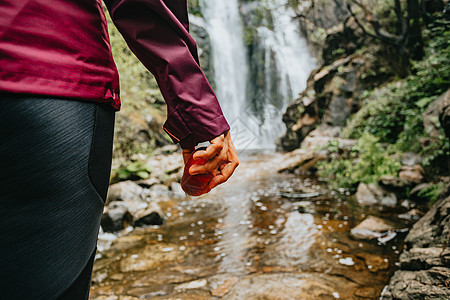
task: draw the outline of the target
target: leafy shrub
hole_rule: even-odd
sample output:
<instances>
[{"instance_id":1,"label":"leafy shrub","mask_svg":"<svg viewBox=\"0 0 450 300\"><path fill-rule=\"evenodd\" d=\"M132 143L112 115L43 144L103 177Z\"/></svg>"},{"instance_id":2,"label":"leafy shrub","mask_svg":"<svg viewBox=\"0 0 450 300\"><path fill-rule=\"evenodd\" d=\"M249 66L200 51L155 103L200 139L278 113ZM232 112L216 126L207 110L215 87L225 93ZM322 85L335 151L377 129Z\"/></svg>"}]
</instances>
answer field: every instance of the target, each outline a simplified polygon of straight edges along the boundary
<instances>
[{"instance_id":1,"label":"leafy shrub","mask_svg":"<svg viewBox=\"0 0 450 300\"><path fill-rule=\"evenodd\" d=\"M112 170L111 175L111 184L117 182L121 181L128 180L147 179L150 175L152 169L144 163L140 161L136 161L134 162L128 162L122 165L118 168Z\"/></svg>"},{"instance_id":2,"label":"leafy shrub","mask_svg":"<svg viewBox=\"0 0 450 300\"><path fill-rule=\"evenodd\" d=\"M188 0L187 2L188 8L188 12L193 15L200 17L203 17L202 10L201 11L200 1L198 0Z\"/></svg>"},{"instance_id":3,"label":"leafy shrub","mask_svg":"<svg viewBox=\"0 0 450 300\"><path fill-rule=\"evenodd\" d=\"M439 197L445 188L446 184L442 182L432 185L429 186L425 188L418 193L418 196L428 202L429 206L431 206L435 203L436 203L439 198Z\"/></svg>"},{"instance_id":4,"label":"leafy shrub","mask_svg":"<svg viewBox=\"0 0 450 300\"><path fill-rule=\"evenodd\" d=\"M318 167L320 176L327 179L334 188L345 187L343 188L355 189L360 182L369 183L377 182L380 176L385 175L389 175L396 176L401 166L397 155L393 147L385 147L379 142L379 138L369 134L364 134L358 141L357 145L354 146L348 157L340 158L325 162L319 163ZM333 142L328 149L337 152L338 147Z\"/></svg>"},{"instance_id":5,"label":"leafy shrub","mask_svg":"<svg viewBox=\"0 0 450 300\"><path fill-rule=\"evenodd\" d=\"M426 157L423 165L432 167L440 165L450 158L450 148L448 140L443 136L438 140L425 147L420 144L421 138L429 138L428 133L424 131L422 114L433 101L447 90L450 85L450 32L446 26L434 25L427 29L426 35L429 39L425 58L421 61L412 63L413 67L411 75L402 80L392 82L373 90L363 93L360 99L363 106L354 116L343 131L343 136L349 138L360 138L367 133L376 136L380 142L393 144L395 148L401 151L409 151L418 152ZM438 121L436 125L440 126Z\"/></svg>"}]
</instances>

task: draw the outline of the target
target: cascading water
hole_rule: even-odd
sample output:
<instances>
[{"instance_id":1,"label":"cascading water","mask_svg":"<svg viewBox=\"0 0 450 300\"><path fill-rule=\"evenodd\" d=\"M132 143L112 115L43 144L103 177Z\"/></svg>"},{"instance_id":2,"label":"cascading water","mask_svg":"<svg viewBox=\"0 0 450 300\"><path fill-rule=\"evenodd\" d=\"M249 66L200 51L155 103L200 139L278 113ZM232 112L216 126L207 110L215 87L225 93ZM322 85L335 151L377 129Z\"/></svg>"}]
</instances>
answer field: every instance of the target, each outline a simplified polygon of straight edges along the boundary
<instances>
[{"instance_id":1,"label":"cascading water","mask_svg":"<svg viewBox=\"0 0 450 300\"><path fill-rule=\"evenodd\" d=\"M283 97L285 103L295 97L305 89L308 77L310 73L315 66L315 60L309 52L306 42L299 32L298 26L294 21L295 13L290 9L286 7L286 0L272 0L266 4L271 12L273 23L273 28L262 27L258 28L258 33L266 50L266 63L270 58L270 52L273 50L276 62L276 66L280 79L280 92ZM266 80L270 80L270 65L265 68ZM265 87L270 89L270 84Z\"/></svg>"},{"instance_id":2,"label":"cascading water","mask_svg":"<svg viewBox=\"0 0 450 300\"><path fill-rule=\"evenodd\" d=\"M232 135L238 150L249 149L274 148L276 139L286 130L282 120L282 115L290 101L298 95L306 86L307 77L315 65L314 59L308 51L306 43L299 32L298 27L293 20L294 12L286 7L286 0L275 0L257 4L265 5L270 14L271 26L261 26L257 28L257 34L260 46L264 49L264 62L248 61L247 49L244 43L244 30L237 0L202 0L201 5L211 43L216 92L226 117L232 128ZM249 66L256 63L264 63L264 90L256 95L248 96L249 72ZM256 114L252 106L256 100L259 110ZM274 88L278 96L273 96Z\"/></svg>"},{"instance_id":3,"label":"cascading water","mask_svg":"<svg viewBox=\"0 0 450 300\"><path fill-rule=\"evenodd\" d=\"M240 116L241 106L245 103L247 78L247 69L246 50L243 40L243 29L239 12L237 0L203 0L201 3L202 10L207 26L207 30L210 37L215 76L214 80L216 84L216 92L227 120L231 123Z\"/></svg>"}]
</instances>

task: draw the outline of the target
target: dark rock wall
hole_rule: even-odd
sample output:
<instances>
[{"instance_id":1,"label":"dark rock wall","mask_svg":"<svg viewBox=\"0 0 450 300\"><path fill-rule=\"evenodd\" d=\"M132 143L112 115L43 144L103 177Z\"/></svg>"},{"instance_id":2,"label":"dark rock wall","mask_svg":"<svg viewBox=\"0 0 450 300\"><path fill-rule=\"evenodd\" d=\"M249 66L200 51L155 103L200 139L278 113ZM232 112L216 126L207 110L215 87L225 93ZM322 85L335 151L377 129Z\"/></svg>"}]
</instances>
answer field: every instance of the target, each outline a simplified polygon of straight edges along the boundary
<instances>
[{"instance_id":1,"label":"dark rock wall","mask_svg":"<svg viewBox=\"0 0 450 300\"><path fill-rule=\"evenodd\" d=\"M443 193L441 200L432 207L428 213L415 224L405 240L408 248L400 257L400 268L391 279L381 298L386 300L395 299L407 300L410 299L450 299L450 290L448 287L450 283L450 212L450 186L448 186L447 191Z\"/></svg>"}]
</instances>

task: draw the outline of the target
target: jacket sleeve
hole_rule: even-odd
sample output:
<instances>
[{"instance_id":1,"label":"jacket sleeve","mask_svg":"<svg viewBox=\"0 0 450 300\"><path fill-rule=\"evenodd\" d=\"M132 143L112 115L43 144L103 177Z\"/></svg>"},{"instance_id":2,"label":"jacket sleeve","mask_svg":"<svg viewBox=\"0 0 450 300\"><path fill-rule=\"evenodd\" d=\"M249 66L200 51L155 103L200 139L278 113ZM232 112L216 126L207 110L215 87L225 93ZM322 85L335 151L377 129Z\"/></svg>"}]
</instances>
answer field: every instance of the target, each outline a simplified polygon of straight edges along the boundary
<instances>
[{"instance_id":1,"label":"jacket sleeve","mask_svg":"<svg viewBox=\"0 0 450 300\"><path fill-rule=\"evenodd\" d=\"M182 148L190 148L201 142L208 141L228 130L229 126L224 117L217 99L210 85L200 67L195 42L188 32L188 16L186 0L104 0L114 23L123 36L129 47L146 67L152 72L156 79L167 105L167 112L168 116L163 128L171 137L175 143L179 142Z\"/></svg>"}]
</instances>

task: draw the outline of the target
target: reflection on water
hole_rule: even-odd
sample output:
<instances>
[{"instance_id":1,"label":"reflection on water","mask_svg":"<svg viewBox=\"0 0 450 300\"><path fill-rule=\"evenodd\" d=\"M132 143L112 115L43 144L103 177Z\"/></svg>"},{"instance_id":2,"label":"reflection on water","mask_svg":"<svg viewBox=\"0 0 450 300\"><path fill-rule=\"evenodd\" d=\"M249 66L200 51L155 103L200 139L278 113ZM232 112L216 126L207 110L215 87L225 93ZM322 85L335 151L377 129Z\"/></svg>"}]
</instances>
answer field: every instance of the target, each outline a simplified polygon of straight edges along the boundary
<instances>
[{"instance_id":1,"label":"reflection on water","mask_svg":"<svg viewBox=\"0 0 450 300\"><path fill-rule=\"evenodd\" d=\"M162 226L136 229L131 233L116 240L95 264L91 299L134 299L118 297L124 295L137 298L172 299L335 299L358 299L362 297L375 299L395 269L404 236L400 235L385 245L376 242L352 240L348 231L369 215L381 215L394 221L392 212L359 207L352 197L327 190L325 186L313 178L277 174L275 170L283 156L272 154L240 156L244 161L230 182L208 195L194 199L175 200L167 209L170 215L168 222Z\"/></svg>"}]
</instances>

